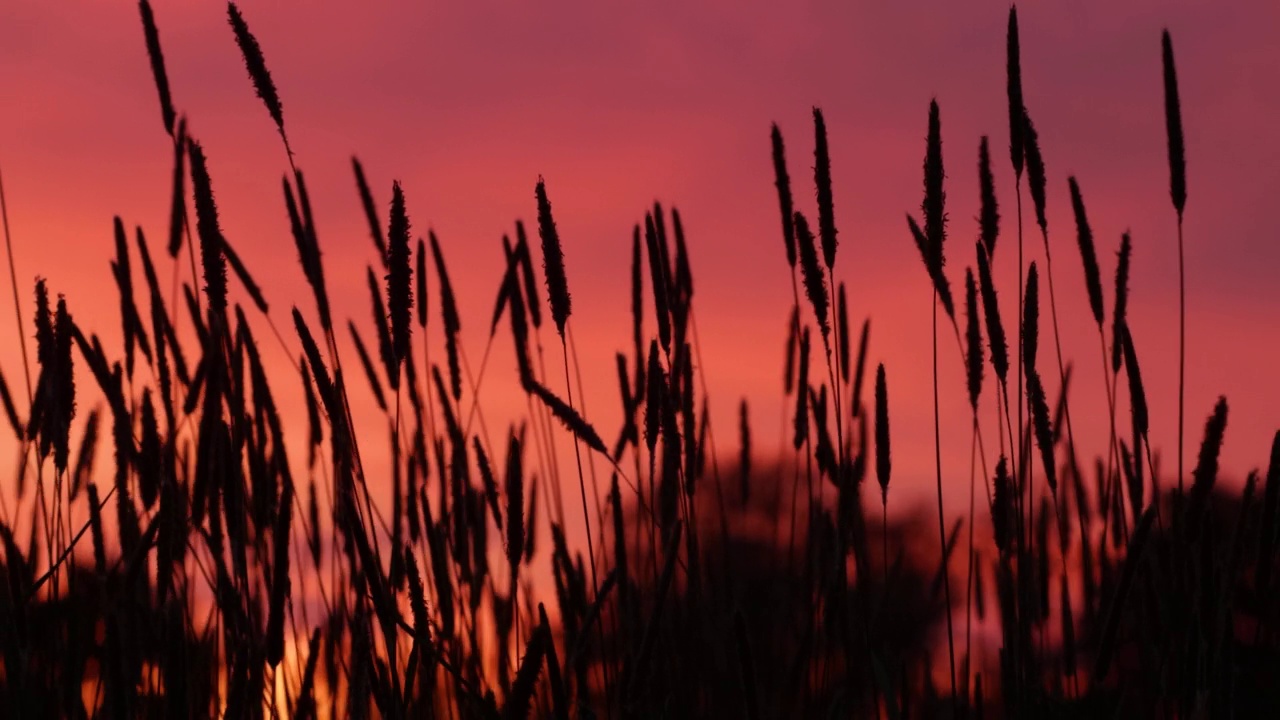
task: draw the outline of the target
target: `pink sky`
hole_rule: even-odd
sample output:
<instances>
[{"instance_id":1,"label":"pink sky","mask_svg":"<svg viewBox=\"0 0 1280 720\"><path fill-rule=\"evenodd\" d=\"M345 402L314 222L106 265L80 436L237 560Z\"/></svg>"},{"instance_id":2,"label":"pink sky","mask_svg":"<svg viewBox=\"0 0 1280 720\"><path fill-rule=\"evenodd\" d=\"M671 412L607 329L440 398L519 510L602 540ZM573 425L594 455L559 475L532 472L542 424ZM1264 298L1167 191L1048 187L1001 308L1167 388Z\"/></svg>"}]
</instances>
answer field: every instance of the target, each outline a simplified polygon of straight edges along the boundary
<instances>
[{"instance_id":1,"label":"pink sky","mask_svg":"<svg viewBox=\"0 0 1280 720\"><path fill-rule=\"evenodd\" d=\"M280 91L288 133L311 190L336 315L369 325L364 266L375 258L350 171L350 155L360 155L384 214L393 178L402 181L415 230L435 229L443 243L461 306L466 352L478 365L501 265L500 238L516 218L534 219L534 181L545 175L563 240L590 417L611 441L619 410L612 353L630 348L629 293L630 229L655 198L683 213L695 273L697 319L722 456L736 454L736 405L749 397L759 453L777 448L783 347L790 297L769 154L770 122L784 130L796 197L805 213L813 212L811 106L823 107L830 135L840 249L836 274L848 284L852 316L872 318L871 362L887 364L896 458L891 503L927 500L933 488L928 283L902 217L919 209L927 104L935 96L941 107L950 219L949 277L959 289L977 231L976 157L979 136L990 134L1004 221L995 264L1007 319L1015 306L1013 177L1008 161L1004 66L1005 3L774 2L648 3L621 8L607 3L338 3L242 3ZM1020 12L1026 101L1040 132L1049 175L1048 211L1065 355L1077 363L1073 406L1078 444L1086 458L1101 450L1106 431L1096 335L1087 308L1065 178L1077 175L1099 247L1108 310L1119 234L1128 228L1135 239L1130 314L1152 410L1152 437L1172 468L1177 398L1177 252L1166 157L1158 39L1164 26L1174 35L1187 140L1189 198L1186 217L1188 308L1187 464L1192 466L1204 422L1217 395L1226 394L1232 408L1222 464L1232 478L1264 463L1279 419L1279 251L1272 210L1280 180L1280 138L1271 127L1280 113L1280 6L1266 1L1233 4L1087 1L1027 4ZM9 1L0 6L0 152L25 318L36 273L118 354L118 305L108 272L113 214L144 227L158 252L168 227L170 158L134 3ZM290 238L279 183L288 166L277 134L246 76L220 2L155 2L175 104L208 155L224 231L265 290L278 326L288 330L288 306L313 307ZM968 408L954 340L941 336L943 449L948 478L948 514L959 511L968 472ZM494 428L515 385L511 348L502 338L482 397ZM301 393L261 323L256 331L269 361L280 364L276 395L297 408ZM0 349L0 364L17 396L23 380L15 342ZM375 408L361 379L350 382L357 415ZM1043 255L1027 201L1027 259ZM13 312L4 310L0 330L13 338ZM1052 359L1052 335L1043 335L1041 359ZM378 428L365 442L384 444Z\"/></svg>"}]
</instances>

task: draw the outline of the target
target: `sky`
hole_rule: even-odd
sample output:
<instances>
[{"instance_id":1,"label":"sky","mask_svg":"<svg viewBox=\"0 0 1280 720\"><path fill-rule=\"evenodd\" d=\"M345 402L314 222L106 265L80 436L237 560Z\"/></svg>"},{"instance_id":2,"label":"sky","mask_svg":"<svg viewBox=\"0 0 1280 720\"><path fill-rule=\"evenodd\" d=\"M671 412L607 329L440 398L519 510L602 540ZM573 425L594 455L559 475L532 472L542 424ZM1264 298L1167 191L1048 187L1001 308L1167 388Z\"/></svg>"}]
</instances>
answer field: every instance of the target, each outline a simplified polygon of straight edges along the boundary
<instances>
[{"instance_id":1,"label":"sky","mask_svg":"<svg viewBox=\"0 0 1280 720\"><path fill-rule=\"evenodd\" d=\"M502 264L501 238L517 219L535 220L534 184L544 176L563 240L587 416L612 440L620 412L613 355L630 349L630 231L656 199L681 211L694 270L696 322L720 456L735 458L737 402L749 401L759 463L781 446L783 353L791 295L768 145L771 122L783 130L798 208L813 216L811 108L822 107L828 128L840 244L835 273L847 285L853 323L871 318L870 363L887 366L895 459L890 506L932 502L931 290L903 214L919 213L929 100L940 103L949 213L948 277L960 289L977 237L977 147L989 135L1003 220L994 263L1007 325L1016 317L1016 209L1005 100L1005 3L888 2L408 3L318 2L305 4L241 3L279 89L291 144L309 182L335 315L371 329L364 269L375 257L350 170L353 154L361 158L385 220L392 180L403 183L415 236L432 228L441 239L461 308L465 354L478 369ZM1102 451L1108 431L1096 328L1089 314L1066 185L1069 174L1079 179L1098 246L1109 309L1120 234L1133 233L1130 318L1152 411L1151 438L1171 472L1177 426L1178 254L1165 148L1159 33L1173 33L1185 127L1189 195L1185 223L1187 306L1186 462L1192 466L1207 415L1220 394L1232 408L1221 462L1228 483L1265 464L1279 418L1279 251L1272 207L1280 179L1280 140L1270 126L1280 112L1280 6L1266 1L1232 3L1086 1L1028 3L1020 9L1025 100L1039 131L1049 177L1047 212L1064 361L1072 362L1075 441L1086 459ZM0 159L25 329L29 334L34 277L45 277L81 324L100 332L112 356L121 352L118 303L109 275L113 215L146 230L157 253L167 232L172 152L162 124L135 4L126 2L9 0L0 6ZM206 151L225 233L263 288L292 355L299 351L287 317L292 304L314 318L279 190L288 162L273 124L252 89L220 2L153 2L176 106ZM970 455L969 410L957 347L945 329L939 339L942 448L949 516L967 499ZM509 342L499 337L480 398L495 436L522 407ZM256 316L253 321L287 413L301 410L301 392L282 351ZM0 346L0 367L17 396L23 383L17 342ZM1024 211L1026 259L1045 262L1028 199ZM365 385L351 382L356 423L376 410ZM15 338L14 314L4 310L0 333ZM1042 363L1053 359L1052 334L1042 335ZM429 341L441 359L438 314ZM985 426L994 425L988 376ZM385 438L376 418L366 444ZM547 360L559 362L549 334ZM300 413L292 436L306 432Z\"/></svg>"}]
</instances>

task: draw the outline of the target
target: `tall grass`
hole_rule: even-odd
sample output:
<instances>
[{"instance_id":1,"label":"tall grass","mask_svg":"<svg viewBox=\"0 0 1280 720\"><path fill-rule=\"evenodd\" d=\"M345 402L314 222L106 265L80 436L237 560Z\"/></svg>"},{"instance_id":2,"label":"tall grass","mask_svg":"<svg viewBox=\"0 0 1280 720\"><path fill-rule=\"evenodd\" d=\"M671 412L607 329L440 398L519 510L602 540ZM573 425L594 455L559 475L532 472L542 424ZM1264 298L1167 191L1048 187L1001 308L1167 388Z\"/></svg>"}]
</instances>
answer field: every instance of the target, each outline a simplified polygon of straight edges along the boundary
<instances>
[{"instance_id":1,"label":"tall grass","mask_svg":"<svg viewBox=\"0 0 1280 720\"><path fill-rule=\"evenodd\" d=\"M1006 335L993 268L1001 226L987 137L979 139L979 198L974 228L948 227L939 105L929 105L921 223L908 214L908 231L926 270L931 306L936 511L886 513L895 453L914 452L890 432L889 372L871 353L867 317L853 359L850 262L836 272L835 197L825 115L814 109L814 206L793 197L780 128L772 126L770 146L792 297L778 307L788 317L779 454L769 458L745 398L738 404L736 460L717 456L706 369L698 353L692 249L678 210L639 205L631 239L631 320L612 368L581 367L574 352L566 251L541 177L531 202L541 243L533 249L521 223L501 243L504 261L479 372L469 364L443 242L430 229L414 248L406 195L394 182L385 230L362 166L353 158L357 194L378 258L366 268L370 308L332 305L309 192L285 137L280 98L259 44L235 4L227 5L236 44L289 156L283 207L314 306L291 308L290 370L264 363L239 292L267 319L269 289L256 284L224 235L214 191L218 152L190 138L169 91L155 14L141 1L143 35L174 161L168 246L174 287L168 304L141 227L131 248L124 219L115 219L112 270L123 330L121 347L108 347L74 316L76 299L41 280L34 285L35 378L24 401L0 376L0 398L19 453L15 506L0 505L0 713L6 717L838 717L1267 716L1279 711L1280 613L1273 593L1280 534L1280 433L1264 473L1251 474L1239 498L1226 491L1217 458L1229 438L1225 397L1210 411L1188 494L1163 492L1128 298L1133 239L1121 236L1109 333L1097 242L1076 177L1068 178L1088 306L1078 314L1098 327L1108 417L1082 418L1108 430L1105 447L1086 461L1071 432L1069 352L1059 333L1048 240L1047 169L1023 100L1016 8L1006 34L1010 145L1018 207L1018 338ZM942 506L958 470L943 462L943 395L966 396L973 415L963 603L952 596L953 565L966 518ZM506 315L513 357L494 362L516 372L528 412L490 439L479 390ZM1185 192L1180 108L1168 34L1163 41L1172 190L1180 228ZM581 374L616 372L624 415L616 433L587 414ZM976 233L974 266L964 267L964 297L953 298L943 245L953 232ZM561 490L575 478L558 465L557 432L573 441L584 534L570 532ZM1024 173L1046 249L1045 265L1022 265L1021 186ZM939 309L953 325L965 386L942 383L938 342ZM538 250L563 368L541 354L542 302L533 255ZM1041 279L1048 285L1058 383L1040 357ZM344 318L365 379L350 386L332 326ZM984 391L994 407L999 454L988 469L981 420ZM306 420L277 406L274 390L302 378ZM359 440L389 443L389 479L362 462ZM872 471L883 503L879 534L863 505ZM285 430L306 422L305 463L292 457ZM428 275L433 272L442 322L428 323ZM366 391L383 417L353 412L353 396ZM828 362L825 378L809 366L818 333ZM875 365L873 408L862 407L866 363ZM24 311L15 285L18 344L26 361ZM445 342L444 369L430 360L428 338ZM95 449L110 441L115 461L98 466ZM603 501L595 469L609 472ZM189 277L177 255L188 242Z\"/></svg>"}]
</instances>

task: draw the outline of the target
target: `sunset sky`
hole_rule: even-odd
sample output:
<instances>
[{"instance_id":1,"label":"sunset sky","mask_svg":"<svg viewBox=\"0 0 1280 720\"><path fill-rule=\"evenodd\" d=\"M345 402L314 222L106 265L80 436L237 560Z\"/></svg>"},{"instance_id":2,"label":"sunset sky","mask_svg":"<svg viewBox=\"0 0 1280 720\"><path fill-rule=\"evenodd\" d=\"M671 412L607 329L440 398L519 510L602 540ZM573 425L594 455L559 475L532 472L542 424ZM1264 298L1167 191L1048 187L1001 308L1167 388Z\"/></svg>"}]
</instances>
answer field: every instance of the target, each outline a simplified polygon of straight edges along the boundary
<instances>
[{"instance_id":1,"label":"sunset sky","mask_svg":"<svg viewBox=\"0 0 1280 720\"><path fill-rule=\"evenodd\" d=\"M887 365L895 457L890 504L928 501L933 483L929 284L903 218L919 211L928 103L940 102L950 218L947 273L958 290L977 235L977 147L989 134L1003 219L995 266L1008 329L1016 316L1016 213L1005 95L1005 3L887 2L409 3L241 3L279 89L296 162L307 175L336 316L370 327L364 267L375 258L351 173L351 155L363 161L385 222L393 178L403 184L416 237L432 227L442 240L463 315L464 345L473 369L479 366L502 263L501 239L516 219L535 220L534 184L544 176L562 235L589 417L611 442L620 415L613 352L630 352L630 230L655 199L682 212L694 270L696 319L721 457L735 458L737 401L750 401L758 462L780 447L783 351L791 296L770 161L769 123L780 124L799 208L813 215L811 108L821 106L828 122L840 242L836 276L848 284L852 319L872 318L870 362ZM1088 311L1067 190L1068 174L1081 184L1098 245L1109 317L1119 234L1133 232L1130 316L1152 411L1152 439L1172 474L1177 412L1178 290L1175 216L1169 198L1160 67L1160 31L1173 34L1187 140L1187 461L1192 466L1206 419L1219 393L1231 403L1222 467L1233 483L1264 462L1280 417L1279 247L1274 210L1280 178L1278 3L1029 2L1020 12L1026 103L1040 133L1049 176L1048 216L1064 355L1075 364L1072 409L1083 457L1102 452L1107 432L1097 335ZM135 2L8 0L0 5L0 160L27 333L35 275L67 297L72 314L119 356L119 310L110 272L113 215L144 228L157 254L167 233L172 149L162 126ZM176 106L207 153L224 232L264 288L275 322L297 354L287 310L295 303L312 318L313 305L297 261L279 184L289 165L273 124L252 89L220 2L154 2ZM948 515L968 493L969 411L954 341L948 328L939 336ZM505 332L494 350L481 400L496 436L507 414L524 410ZM0 293L0 365L16 397L25 395L6 272ZM284 407L301 409L300 385L259 315L250 312ZM1044 260L1028 197L1025 215L1027 260ZM357 416L376 409L362 378L348 382ZM440 348L438 297L431 283L432 345ZM1045 322L1040 362L1052 362L1052 336ZM377 421L363 439L381 449L385 437ZM552 335L544 334L549 360L560 366ZM989 369L984 421L992 424Z\"/></svg>"}]
</instances>

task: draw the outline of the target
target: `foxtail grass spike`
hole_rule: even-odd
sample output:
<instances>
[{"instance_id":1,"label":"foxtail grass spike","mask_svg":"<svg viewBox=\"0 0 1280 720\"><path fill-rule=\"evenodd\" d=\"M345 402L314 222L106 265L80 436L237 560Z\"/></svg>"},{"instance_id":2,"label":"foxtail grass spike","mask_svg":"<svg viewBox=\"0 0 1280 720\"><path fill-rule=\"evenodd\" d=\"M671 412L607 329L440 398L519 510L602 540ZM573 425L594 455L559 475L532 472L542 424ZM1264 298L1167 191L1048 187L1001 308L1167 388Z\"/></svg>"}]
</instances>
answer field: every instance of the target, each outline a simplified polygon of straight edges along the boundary
<instances>
[{"instance_id":1,"label":"foxtail grass spike","mask_svg":"<svg viewBox=\"0 0 1280 720\"><path fill-rule=\"evenodd\" d=\"M1219 457L1227 422L1228 407L1225 397L1219 397L1213 412L1206 423L1205 432L1198 458L1197 464L1193 472L1193 483L1192 494L1206 496L1217 479L1219 466Z\"/></svg>"},{"instance_id":2,"label":"foxtail grass spike","mask_svg":"<svg viewBox=\"0 0 1280 720\"><path fill-rule=\"evenodd\" d=\"M944 265L944 255L943 246L945 238L947 217L945 209L944 172L941 142L939 109L936 99L930 102L928 126L927 147L924 163L924 199L922 205L922 211L925 223L924 229L928 252L928 260L932 272L940 274Z\"/></svg>"},{"instance_id":3,"label":"foxtail grass spike","mask_svg":"<svg viewBox=\"0 0 1280 720\"><path fill-rule=\"evenodd\" d=\"M541 239L545 274L551 311L559 333L563 337L566 322L571 312L571 300L567 285L561 242L547 195L544 180L539 177L535 192L538 205L539 234Z\"/></svg>"},{"instance_id":4,"label":"foxtail grass spike","mask_svg":"<svg viewBox=\"0 0 1280 720\"><path fill-rule=\"evenodd\" d=\"M991 512L994 537L997 547L1001 555L1008 555L1012 549L1012 529L1014 505L1014 491L1013 482L1008 473L1008 465L1006 457L1001 456L998 461L993 484L994 488Z\"/></svg>"},{"instance_id":5,"label":"foxtail grass spike","mask_svg":"<svg viewBox=\"0 0 1280 720\"><path fill-rule=\"evenodd\" d=\"M788 264L794 270L797 259L796 242L794 228L794 209L789 176L786 165L784 142L780 131L776 123L772 125L771 136L775 182L777 190L782 221L783 236Z\"/></svg>"},{"instance_id":6,"label":"foxtail grass spike","mask_svg":"<svg viewBox=\"0 0 1280 720\"><path fill-rule=\"evenodd\" d=\"M671 315L669 305L669 291L666 265L652 214L646 214L645 223L645 234L655 306L655 315L658 323L659 337L664 352L669 353L671 346Z\"/></svg>"},{"instance_id":7,"label":"foxtail grass spike","mask_svg":"<svg viewBox=\"0 0 1280 720\"><path fill-rule=\"evenodd\" d=\"M1122 344L1124 355L1124 363L1129 381L1131 409L1135 428L1142 437L1146 436L1149 428L1148 411L1145 393L1132 337L1127 325L1123 331ZM1135 447L1135 454L1140 450Z\"/></svg>"},{"instance_id":8,"label":"foxtail grass spike","mask_svg":"<svg viewBox=\"0 0 1280 720\"><path fill-rule=\"evenodd\" d=\"M869 340L870 319L866 318L864 322L860 334L858 354L854 374L852 400L854 417L860 417L862 410L862 390Z\"/></svg>"},{"instance_id":9,"label":"foxtail grass spike","mask_svg":"<svg viewBox=\"0 0 1280 720\"><path fill-rule=\"evenodd\" d=\"M971 406L976 410L982 386L984 362L977 295L977 289L971 268L966 268L966 300L967 380Z\"/></svg>"},{"instance_id":10,"label":"foxtail grass spike","mask_svg":"<svg viewBox=\"0 0 1280 720\"><path fill-rule=\"evenodd\" d=\"M390 327L394 357L397 363L403 362L408 355L410 338L413 300L411 270L410 225L405 206L404 195L399 181L393 183L393 195L388 232L387 264L388 268L387 283L388 307L390 315Z\"/></svg>"},{"instance_id":11,"label":"foxtail grass spike","mask_svg":"<svg viewBox=\"0 0 1280 720\"><path fill-rule=\"evenodd\" d=\"M908 214L907 219L909 230L918 249L939 299L948 317L954 320L954 301L950 289L949 283L941 266L934 262L934 257L927 237L914 218Z\"/></svg>"},{"instance_id":12,"label":"foxtail grass spike","mask_svg":"<svg viewBox=\"0 0 1280 720\"><path fill-rule=\"evenodd\" d=\"M284 127L282 107L276 88L266 65L261 48L234 2L228 2L228 17L249 74L257 92L275 123L285 145L289 158L293 156Z\"/></svg>"},{"instance_id":13,"label":"foxtail grass spike","mask_svg":"<svg viewBox=\"0 0 1280 720\"><path fill-rule=\"evenodd\" d=\"M169 84L157 28L151 6L148 0L140 0L139 7L149 60L161 107L162 119L166 131L172 138L174 135L175 112L172 103Z\"/></svg>"},{"instance_id":14,"label":"foxtail grass spike","mask_svg":"<svg viewBox=\"0 0 1280 720\"><path fill-rule=\"evenodd\" d=\"M382 263L386 266L388 255L387 242L377 212L375 203L361 163L357 157L353 156L351 160L363 210L370 229L370 233Z\"/></svg>"},{"instance_id":15,"label":"foxtail grass spike","mask_svg":"<svg viewBox=\"0 0 1280 720\"><path fill-rule=\"evenodd\" d=\"M442 319L444 326L452 395L456 401L461 397L462 384L457 343L460 330L460 321L454 294L441 249L434 231L429 231L428 235L437 271L440 286Z\"/></svg>"},{"instance_id":16,"label":"foxtail grass spike","mask_svg":"<svg viewBox=\"0 0 1280 720\"><path fill-rule=\"evenodd\" d=\"M1043 159L1040 150L1037 132L1029 114L1024 107L1023 114L1023 141L1025 146L1026 166L1029 182L1029 188L1033 201L1038 225L1043 233L1047 233L1046 198L1046 173Z\"/></svg>"},{"instance_id":17,"label":"foxtail grass spike","mask_svg":"<svg viewBox=\"0 0 1280 720\"><path fill-rule=\"evenodd\" d=\"M1023 102L1021 78L1019 36L1016 6L1011 6L1008 19L1006 61L1007 92L1009 116L1011 161L1017 177L1021 178L1024 167L1023 116Z\"/></svg>"},{"instance_id":18,"label":"foxtail grass spike","mask_svg":"<svg viewBox=\"0 0 1280 720\"><path fill-rule=\"evenodd\" d=\"M1126 232L1122 237L1115 279L1115 304L1113 310L1112 333L1112 373L1118 372L1121 364L1123 349L1123 339L1127 326L1127 310L1128 282L1131 252L1131 244L1130 235Z\"/></svg>"},{"instance_id":19,"label":"foxtail grass spike","mask_svg":"<svg viewBox=\"0 0 1280 720\"><path fill-rule=\"evenodd\" d=\"M891 454L889 418L886 375L884 365L877 366L875 396L876 475L882 494L882 502L887 503L887 491L890 483L891 467Z\"/></svg>"},{"instance_id":20,"label":"foxtail grass spike","mask_svg":"<svg viewBox=\"0 0 1280 720\"><path fill-rule=\"evenodd\" d=\"M1034 260L1029 266L1025 286L1023 327L1022 336L1022 348L1023 360L1026 366L1032 368L1036 367L1036 360L1038 341L1039 304L1038 283L1038 272Z\"/></svg>"},{"instance_id":21,"label":"foxtail grass spike","mask_svg":"<svg viewBox=\"0 0 1280 720\"><path fill-rule=\"evenodd\" d=\"M809 363L810 344L809 337L809 329L807 325L802 332L799 347L799 360L798 379L796 387L797 403L794 424L795 429L793 446L797 451L802 448L809 435L808 431Z\"/></svg>"},{"instance_id":22,"label":"foxtail grass spike","mask_svg":"<svg viewBox=\"0 0 1280 720\"><path fill-rule=\"evenodd\" d=\"M1165 112L1170 172L1171 198L1180 221L1184 211L1186 199L1186 184L1185 153L1179 95L1171 38L1167 29L1162 32L1162 56Z\"/></svg>"},{"instance_id":23,"label":"foxtail grass spike","mask_svg":"<svg viewBox=\"0 0 1280 720\"><path fill-rule=\"evenodd\" d=\"M1000 218L991 168L987 137L983 136L980 143L979 156L980 204L980 228L981 240L987 255L990 259L994 259L994 251L999 233L999 224Z\"/></svg>"},{"instance_id":24,"label":"foxtail grass spike","mask_svg":"<svg viewBox=\"0 0 1280 720\"><path fill-rule=\"evenodd\" d=\"M1041 452L1046 478L1051 491L1056 495L1057 485L1057 470L1054 454L1053 432L1049 415L1046 393L1039 375L1031 362L1026 365L1028 402L1031 410L1032 424L1037 444Z\"/></svg>"},{"instance_id":25,"label":"foxtail grass spike","mask_svg":"<svg viewBox=\"0 0 1280 720\"><path fill-rule=\"evenodd\" d=\"M979 286L981 291L988 338L990 344L992 365L1001 383L1007 384L1007 377L1009 369L1009 361L1006 337L999 312L998 303L987 254L979 243L976 252L979 271Z\"/></svg>"},{"instance_id":26,"label":"foxtail grass spike","mask_svg":"<svg viewBox=\"0 0 1280 720\"><path fill-rule=\"evenodd\" d=\"M824 262L829 271L834 267L837 245L837 233L835 225L832 183L826 127L822 111L815 107L813 113L815 132L815 180L819 213L819 234L822 244Z\"/></svg>"},{"instance_id":27,"label":"foxtail grass spike","mask_svg":"<svg viewBox=\"0 0 1280 720\"><path fill-rule=\"evenodd\" d=\"M815 239L804 216L797 211L795 218L796 238L800 255L805 291L812 307L825 343L830 335L830 302L825 276L819 264ZM799 389L803 391L805 389L802 385Z\"/></svg>"},{"instance_id":28,"label":"foxtail grass spike","mask_svg":"<svg viewBox=\"0 0 1280 720\"><path fill-rule=\"evenodd\" d=\"M190 163L197 216L197 226L206 290L209 299L212 317L225 317L227 302L227 278L222 235L219 225L218 214L203 151L199 143L193 140L189 144Z\"/></svg>"},{"instance_id":29,"label":"foxtail grass spike","mask_svg":"<svg viewBox=\"0 0 1280 720\"><path fill-rule=\"evenodd\" d=\"M518 219L515 224L517 237L517 241L515 250L520 264L526 298L526 309L530 320L535 330L540 329L542 321L542 314L536 279L531 258L531 253L523 222Z\"/></svg>"},{"instance_id":30,"label":"foxtail grass spike","mask_svg":"<svg viewBox=\"0 0 1280 720\"><path fill-rule=\"evenodd\" d=\"M1104 314L1101 280L1092 232L1088 220L1082 196L1076 179L1073 175L1069 180L1069 186L1077 229L1077 237L1084 270L1087 291L1091 310L1096 323L1101 327Z\"/></svg>"}]
</instances>

